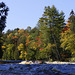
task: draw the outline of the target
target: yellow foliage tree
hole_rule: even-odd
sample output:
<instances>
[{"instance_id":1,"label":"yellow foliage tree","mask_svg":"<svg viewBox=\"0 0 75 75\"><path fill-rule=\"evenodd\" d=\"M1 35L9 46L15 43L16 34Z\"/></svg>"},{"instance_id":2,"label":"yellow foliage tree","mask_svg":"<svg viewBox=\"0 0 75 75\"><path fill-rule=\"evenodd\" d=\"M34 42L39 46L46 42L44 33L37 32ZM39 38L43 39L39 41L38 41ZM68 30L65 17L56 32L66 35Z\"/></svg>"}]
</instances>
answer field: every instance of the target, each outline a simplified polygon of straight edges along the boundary
<instances>
[{"instance_id":1,"label":"yellow foliage tree","mask_svg":"<svg viewBox=\"0 0 75 75\"><path fill-rule=\"evenodd\" d=\"M20 59L21 57L24 61L24 59L27 60L27 56L26 58L27 54L27 53L25 49L24 50L24 46L22 42L20 45L19 43L18 50L19 50L21 54L20 55Z\"/></svg>"},{"instance_id":2,"label":"yellow foliage tree","mask_svg":"<svg viewBox=\"0 0 75 75\"><path fill-rule=\"evenodd\" d=\"M71 54L75 54L75 33L72 33L70 29L69 28L66 32L65 30L65 33L62 33L61 36L61 41L60 39L61 43L61 47L64 48L66 49L64 50L69 50L73 53Z\"/></svg>"}]
</instances>

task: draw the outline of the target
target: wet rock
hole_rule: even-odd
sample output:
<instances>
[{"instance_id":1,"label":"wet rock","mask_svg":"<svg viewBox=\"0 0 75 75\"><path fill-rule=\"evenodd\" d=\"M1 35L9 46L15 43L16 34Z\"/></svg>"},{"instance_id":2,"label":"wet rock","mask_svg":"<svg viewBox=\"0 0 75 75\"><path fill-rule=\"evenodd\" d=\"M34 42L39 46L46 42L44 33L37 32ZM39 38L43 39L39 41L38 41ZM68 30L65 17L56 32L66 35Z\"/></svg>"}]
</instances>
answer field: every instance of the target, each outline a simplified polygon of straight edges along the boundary
<instances>
[{"instance_id":1,"label":"wet rock","mask_svg":"<svg viewBox=\"0 0 75 75\"><path fill-rule=\"evenodd\" d=\"M32 64L34 62L30 61L23 61L18 64Z\"/></svg>"}]
</instances>

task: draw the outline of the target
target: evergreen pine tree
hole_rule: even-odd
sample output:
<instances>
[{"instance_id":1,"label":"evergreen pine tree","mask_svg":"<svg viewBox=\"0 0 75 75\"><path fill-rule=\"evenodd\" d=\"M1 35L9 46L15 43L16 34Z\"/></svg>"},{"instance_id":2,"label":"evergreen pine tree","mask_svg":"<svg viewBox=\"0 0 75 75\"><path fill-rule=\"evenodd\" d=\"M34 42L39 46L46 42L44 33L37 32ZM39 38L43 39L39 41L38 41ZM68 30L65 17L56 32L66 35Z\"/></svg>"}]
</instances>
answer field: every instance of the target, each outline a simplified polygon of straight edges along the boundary
<instances>
[{"instance_id":1,"label":"evergreen pine tree","mask_svg":"<svg viewBox=\"0 0 75 75\"><path fill-rule=\"evenodd\" d=\"M42 27L47 26L50 30L51 31L47 33L49 33L48 37L49 36L48 38L50 39L49 42L49 43L57 45L55 46L57 47L52 47L52 51L55 57L56 54L56 58L54 59L60 60L60 34L62 30L63 26L64 24L65 26L64 20L65 22L64 17L64 13L62 12L59 13L57 9L56 9L54 5L50 8L50 6L46 7L45 6L45 11L43 15L40 19L38 23L38 26L41 31L42 31L41 27L44 28Z\"/></svg>"},{"instance_id":2,"label":"evergreen pine tree","mask_svg":"<svg viewBox=\"0 0 75 75\"><path fill-rule=\"evenodd\" d=\"M8 8L5 4L6 3L1 2L0 5L0 58L2 58L2 52L3 54L1 47L2 43L1 40L2 32L6 26L5 23L6 25L6 17L8 14L7 13L9 9Z\"/></svg>"}]
</instances>

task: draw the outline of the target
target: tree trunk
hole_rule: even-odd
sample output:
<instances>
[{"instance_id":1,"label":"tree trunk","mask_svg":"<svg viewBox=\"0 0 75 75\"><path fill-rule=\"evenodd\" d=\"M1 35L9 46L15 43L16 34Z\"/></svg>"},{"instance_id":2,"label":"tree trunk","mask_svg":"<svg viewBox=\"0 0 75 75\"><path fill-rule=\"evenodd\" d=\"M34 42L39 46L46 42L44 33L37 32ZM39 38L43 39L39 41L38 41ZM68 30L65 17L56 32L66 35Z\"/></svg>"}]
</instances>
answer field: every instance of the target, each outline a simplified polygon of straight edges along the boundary
<instances>
[{"instance_id":1,"label":"tree trunk","mask_svg":"<svg viewBox=\"0 0 75 75\"><path fill-rule=\"evenodd\" d=\"M54 42L56 45L56 51L58 55L58 58L56 59L60 60L60 56L57 45L54 35L52 35L52 37L54 41Z\"/></svg>"}]
</instances>

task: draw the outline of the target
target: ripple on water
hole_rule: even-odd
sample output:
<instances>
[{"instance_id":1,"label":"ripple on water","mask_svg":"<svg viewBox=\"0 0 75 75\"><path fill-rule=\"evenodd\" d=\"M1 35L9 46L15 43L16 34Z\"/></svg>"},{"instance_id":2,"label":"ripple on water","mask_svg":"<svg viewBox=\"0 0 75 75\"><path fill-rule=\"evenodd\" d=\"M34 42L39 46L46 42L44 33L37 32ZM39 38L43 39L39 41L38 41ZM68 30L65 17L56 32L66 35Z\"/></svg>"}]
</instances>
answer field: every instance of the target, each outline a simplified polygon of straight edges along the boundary
<instances>
[{"instance_id":1,"label":"ripple on water","mask_svg":"<svg viewBox=\"0 0 75 75\"><path fill-rule=\"evenodd\" d=\"M30 74L35 75L37 74L38 75L62 75L75 74L75 64L0 64L0 75L32 75Z\"/></svg>"}]
</instances>

